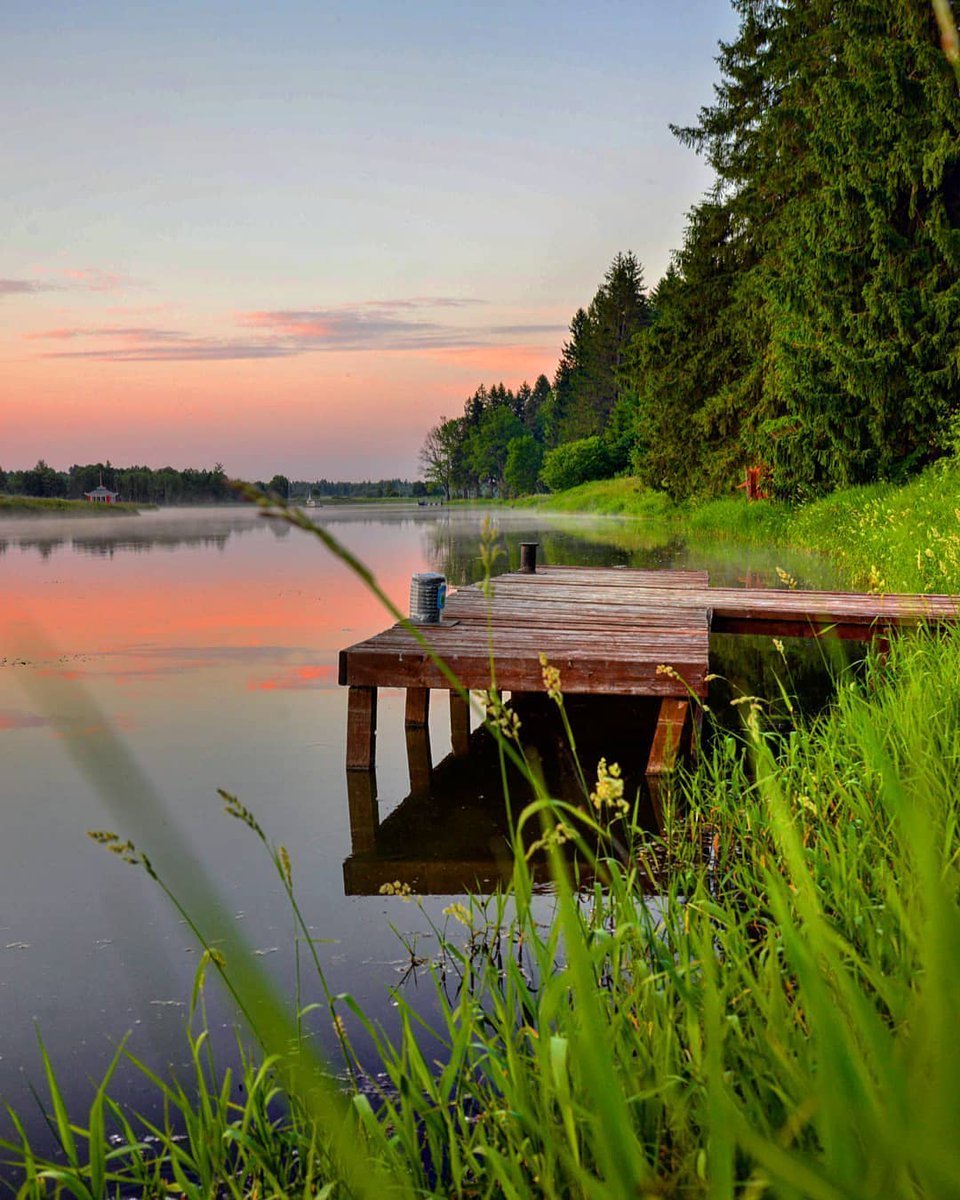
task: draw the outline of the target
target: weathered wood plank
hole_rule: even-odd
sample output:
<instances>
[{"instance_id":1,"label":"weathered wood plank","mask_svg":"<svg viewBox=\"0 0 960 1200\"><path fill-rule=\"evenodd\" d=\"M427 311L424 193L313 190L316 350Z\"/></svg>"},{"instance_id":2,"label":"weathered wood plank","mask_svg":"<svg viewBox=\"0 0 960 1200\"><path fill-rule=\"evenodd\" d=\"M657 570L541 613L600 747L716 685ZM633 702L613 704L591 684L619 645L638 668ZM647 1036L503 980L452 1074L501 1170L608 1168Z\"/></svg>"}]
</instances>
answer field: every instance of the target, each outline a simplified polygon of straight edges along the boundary
<instances>
[{"instance_id":1,"label":"weathered wood plank","mask_svg":"<svg viewBox=\"0 0 960 1200\"><path fill-rule=\"evenodd\" d=\"M660 674L657 669L661 664L658 660L640 657L634 659L601 657L561 660L555 654L550 661L560 669L562 690L566 693L667 696L705 695L705 661L699 656L694 662L675 656L665 662L675 674ZM449 682L430 660L415 661L411 657L385 652L351 661L350 676L352 685L395 687L425 686L437 689L449 689ZM497 658L496 674L499 687L509 691L543 691L542 670L538 659ZM465 688L483 691L490 683L489 662L485 656L452 653L444 657Z\"/></svg>"},{"instance_id":2,"label":"weathered wood plank","mask_svg":"<svg viewBox=\"0 0 960 1200\"><path fill-rule=\"evenodd\" d=\"M346 765L348 771L357 770L372 771L375 765L376 724L377 714L377 685L361 686L351 685L348 694L348 711Z\"/></svg>"},{"instance_id":3,"label":"weathered wood plank","mask_svg":"<svg viewBox=\"0 0 960 1200\"><path fill-rule=\"evenodd\" d=\"M405 710L405 725L407 729L424 727L428 724L429 714L430 690L426 688L408 688L406 693Z\"/></svg>"}]
</instances>

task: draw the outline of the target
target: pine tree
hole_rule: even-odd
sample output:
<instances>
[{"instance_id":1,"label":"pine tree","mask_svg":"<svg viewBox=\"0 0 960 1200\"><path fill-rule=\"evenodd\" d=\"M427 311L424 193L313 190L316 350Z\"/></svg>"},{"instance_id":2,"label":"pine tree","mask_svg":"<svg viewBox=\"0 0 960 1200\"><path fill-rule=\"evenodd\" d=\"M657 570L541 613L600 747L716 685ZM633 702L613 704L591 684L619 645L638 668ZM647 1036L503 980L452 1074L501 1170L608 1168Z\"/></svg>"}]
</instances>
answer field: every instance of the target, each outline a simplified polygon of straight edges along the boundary
<instances>
[{"instance_id":1,"label":"pine tree","mask_svg":"<svg viewBox=\"0 0 960 1200\"><path fill-rule=\"evenodd\" d=\"M559 424L560 440L568 441L603 433L612 412L620 402L625 382L623 372L629 343L648 318L647 301L643 289L642 270L634 254L617 253L587 311L579 310L571 326L571 342L565 345L554 392L568 391L562 400L562 414Z\"/></svg>"},{"instance_id":2,"label":"pine tree","mask_svg":"<svg viewBox=\"0 0 960 1200\"><path fill-rule=\"evenodd\" d=\"M960 351L960 113L955 79L939 50L936 24L927 0L736 0L741 25L736 40L720 48L721 84L694 127L676 132L708 157L718 179L711 202L727 222L726 244L737 268L724 305L705 304L700 320L689 305L683 318L690 338L727 347L729 373L710 370L678 404L687 407L705 437L731 466L764 459L773 464L777 489L792 496L909 471L935 456L956 391ZM665 333L662 360L649 343L643 363L658 388L669 373L672 341ZM691 271L691 252L705 231L695 218L681 257L681 278ZM675 303L683 290L673 286L660 298ZM643 410L649 440L650 404Z\"/></svg>"}]
</instances>

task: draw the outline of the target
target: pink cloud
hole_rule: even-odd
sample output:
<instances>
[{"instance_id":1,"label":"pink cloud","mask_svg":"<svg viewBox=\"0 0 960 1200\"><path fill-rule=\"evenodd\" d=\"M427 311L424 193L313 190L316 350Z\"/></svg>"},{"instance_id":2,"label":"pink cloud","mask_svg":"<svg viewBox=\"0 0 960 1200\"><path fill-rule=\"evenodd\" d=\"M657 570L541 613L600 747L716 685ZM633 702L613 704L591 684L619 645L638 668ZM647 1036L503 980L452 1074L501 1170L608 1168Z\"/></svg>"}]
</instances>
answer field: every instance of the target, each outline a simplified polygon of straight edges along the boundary
<instances>
[{"instance_id":1,"label":"pink cloud","mask_svg":"<svg viewBox=\"0 0 960 1200\"><path fill-rule=\"evenodd\" d=\"M140 286L140 281L122 274L93 267L84 268L68 268L60 272L63 278L75 286L84 290L99 292L108 292L120 290L133 286Z\"/></svg>"},{"instance_id":2,"label":"pink cloud","mask_svg":"<svg viewBox=\"0 0 960 1200\"><path fill-rule=\"evenodd\" d=\"M18 295L30 295L60 291L80 291L101 293L118 291L135 286L141 286L140 281L118 273L95 268L69 268L56 271L37 271L38 278L26 279L18 278L0 278L0 297Z\"/></svg>"}]
</instances>

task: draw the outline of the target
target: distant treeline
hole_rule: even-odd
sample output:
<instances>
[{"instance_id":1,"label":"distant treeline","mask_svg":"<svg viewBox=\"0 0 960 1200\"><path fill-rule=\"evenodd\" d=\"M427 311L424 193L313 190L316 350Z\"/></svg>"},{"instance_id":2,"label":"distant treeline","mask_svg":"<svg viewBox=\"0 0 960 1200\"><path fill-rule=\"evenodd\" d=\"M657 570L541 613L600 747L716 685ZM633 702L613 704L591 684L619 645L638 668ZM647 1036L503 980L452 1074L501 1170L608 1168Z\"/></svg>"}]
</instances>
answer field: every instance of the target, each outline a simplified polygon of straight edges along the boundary
<instances>
[{"instance_id":1,"label":"distant treeline","mask_svg":"<svg viewBox=\"0 0 960 1200\"><path fill-rule=\"evenodd\" d=\"M83 465L75 464L66 471L57 471L41 459L33 469L5 471L0 467L0 492L33 497L81 499L100 484L119 494L121 500L137 504L203 504L236 501L238 497L219 462L213 469L175 469L169 466L155 469L144 466L116 467L107 462Z\"/></svg>"},{"instance_id":2,"label":"distant treeline","mask_svg":"<svg viewBox=\"0 0 960 1200\"><path fill-rule=\"evenodd\" d=\"M481 388L467 400L463 415L443 420L428 433L422 456L427 476L450 495L562 488L627 471L676 498L722 494L738 486L751 466L781 497L801 500L841 487L880 480L900 481L960 443L960 95L929 0L844 0L735 0L740 32L720 49L716 98L678 138L707 159L715 174L715 187L690 211L684 241L663 278L647 293L639 264L631 254L618 254L589 307L577 311L552 382L542 377L533 389Z\"/></svg>"},{"instance_id":3,"label":"distant treeline","mask_svg":"<svg viewBox=\"0 0 960 1200\"><path fill-rule=\"evenodd\" d=\"M147 505L181 505L244 502L219 463L211 470L112 466L109 462L71 466L68 471L57 471L41 459L33 469L5 471L0 467L0 494L44 498L81 499L100 484L117 493L122 501ZM291 481L283 474L276 474L268 481L257 481L255 486L295 502L309 498L369 498L418 497L427 494L426 484L397 478L362 482L334 481L324 479Z\"/></svg>"},{"instance_id":4,"label":"distant treeline","mask_svg":"<svg viewBox=\"0 0 960 1200\"><path fill-rule=\"evenodd\" d=\"M396 478L355 482L345 481L334 481L322 478L314 481L300 480L291 481L286 489L282 485L287 481L281 476L271 481L267 488L285 496L289 495L295 501L301 501L311 496L318 501L325 498L336 499L350 498L367 499L420 497L427 494L427 486L422 482Z\"/></svg>"}]
</instances>

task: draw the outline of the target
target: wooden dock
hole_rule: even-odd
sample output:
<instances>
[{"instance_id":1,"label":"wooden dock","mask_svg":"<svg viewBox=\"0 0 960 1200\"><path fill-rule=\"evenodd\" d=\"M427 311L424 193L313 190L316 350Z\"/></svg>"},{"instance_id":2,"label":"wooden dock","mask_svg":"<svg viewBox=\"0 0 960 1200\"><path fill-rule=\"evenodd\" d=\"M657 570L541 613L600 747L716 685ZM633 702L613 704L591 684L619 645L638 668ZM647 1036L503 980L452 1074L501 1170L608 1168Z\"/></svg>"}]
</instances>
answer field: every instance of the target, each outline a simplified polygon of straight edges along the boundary
<instances>
[{"instance_id":1,"label":"wooden dock","mask_svg":"<svg viewBox=\"0 0 960 1200\"><path fill-rule=\"evenodd\" d=\"M441 623L416 627L468 690L485 690L491 685L491 644L498 689L518 694L545 691L541 654L559 671L563 693L657 697L660 702L659 718L646 773L654 779L670 769L692 739L709 672L709 641L712 633L757 634L780 637L809 636L867 640L906 627L958 620L960 598L944 596L882 595L772 589L710 588L707 572L552 566L495 577L490 599L477 584L449 594ZM470 729L469 708L412 633L400 624L340 652L339 683L348 687L347 769L371 771L375 764L377 692L380 687L407 689L406 723L409 728L426 725L432 689L449 692L454 754L466 753Z\"/></svg>"}]
</instances>

